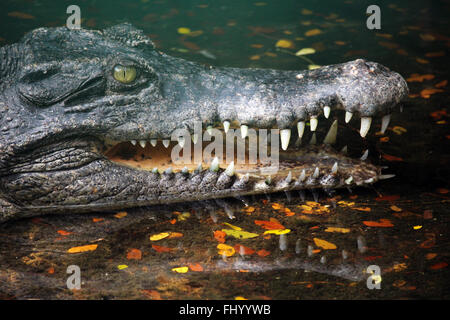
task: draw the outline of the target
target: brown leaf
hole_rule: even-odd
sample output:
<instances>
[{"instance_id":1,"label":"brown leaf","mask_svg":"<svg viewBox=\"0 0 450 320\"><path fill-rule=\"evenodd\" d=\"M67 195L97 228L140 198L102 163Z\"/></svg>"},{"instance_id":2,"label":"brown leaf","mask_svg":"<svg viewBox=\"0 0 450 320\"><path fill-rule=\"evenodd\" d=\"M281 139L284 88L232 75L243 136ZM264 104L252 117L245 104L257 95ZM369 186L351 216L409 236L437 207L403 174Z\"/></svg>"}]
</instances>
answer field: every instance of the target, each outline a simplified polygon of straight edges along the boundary
<instances>
[{"instance_id":1,"label":"brown leaf","mask_svg":"<svg viewBox=\"0 0 450 320\"><path fill-rule=\"evenodd\" d=\"M388 219L379 219L379 221L363 221L363 224L370 227L392 227L394 226L390 220Z\"/></svg>"},{"instance_id":2,"label":"brown leaf","mask_svg":"<svg viewBox=\"0 0 450 320\"><path fill-rule=\"evenodd\" d=\"M130 260L141 260L142 256L142 252L138 249L132 248L127 254L127 259Z\"/></svg>"}]
</instances>

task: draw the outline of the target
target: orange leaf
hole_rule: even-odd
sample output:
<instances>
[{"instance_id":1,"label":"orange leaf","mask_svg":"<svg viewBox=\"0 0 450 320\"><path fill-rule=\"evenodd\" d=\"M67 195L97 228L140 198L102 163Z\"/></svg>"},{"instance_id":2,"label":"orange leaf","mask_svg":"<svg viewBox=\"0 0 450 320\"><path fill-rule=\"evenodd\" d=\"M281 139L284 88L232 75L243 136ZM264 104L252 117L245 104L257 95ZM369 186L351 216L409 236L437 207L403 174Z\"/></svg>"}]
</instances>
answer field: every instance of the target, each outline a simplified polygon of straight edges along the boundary
<instances>
[{"instance_id":1,"label":"orange leaf","mask_svg":"<svg viewBox=\"0 0 450 320\"><path fill-rule=\"evenodd\" d=\"M312 29L307 31L306 33L305 31L305 36L314 36L322 33L322 31L321 30L316 28L317 29Z\"/></svg>"},{"instance_id":2,"label":"orange leaf","mask_svg":"<svg viewBox=\"0 0 450 320\"><path fill-rule=\"evenodd\" d=\"M168 235L168 239L172 238L176 238L183 237L183 233L177 232L170 232L169 237Z\"/></svg>"},{"instance_id":3,"label":"orange leaf","mask_svg":"<svg viewBox=\"0 0 450 320\"><path fill-rule=\"evenodd\" d=\"M152 248L156 251L160 253L165 252L169 252L175 249L167 247L162 246L154 245L153 245L152 244Z\"/></svg>"},{"instance_id":4,"label":"orange leaf","mask_svg":"<svg viewBox=\"0 0 450 320\"><path fill-rule=\"evenodd\" d=\"M169 221L169 223L174 224L178 221L175 219L173 219Z\"/></svg>"},{"instance_id":5,"label":"orange leaf","mask_svg":"<svg viewBox=\"0 0 450 320\"><path fill-rule=\"evenodd\" d=\"M264 257L270 254L270 251L264 250L266 249L262 249L258 251L257 252L257 253L259 256Z\"/></svg>"},{"instance_id":6,"label":"orange leaf","mask_svg":"<svg viewBox=\"0 0 450 320\"><path fill-rule=\"evenodd\" d=\"M396 212L401 212L402 210L402 209L394 205L390 206L390 209Z\"/></svg>"},{"instance_id":7,"label":"orange leaf","mask_svg":"<svg viewBox=\"0 0 450 320\"><path fill-rule=\"evenodd\" d=\"M394 201L399 199L400 197L400 195L384 195L386 196L381 196L374 199L377 201Z\"/></svg>"},{"instance_id":8,"label":"orange leaf","mask_svg":"<svg viewBox=\"0 0 450 320\"><path fill-rule=\"evenodd\" d=\"M220 230L216 230L215 232L214 230L214 237L218 242L223 243L225 242L226 233Z\"/></svg>"},{"instance_id":9,"label":"orange leaf","mask_svg":"<svg viewBox=\"0 0 450 320\"><path fill-rule=\"evenodd\" d=\"M234 247L235 251L242 255L250 255L256 252L252 249L248 247L244 246L240 244L236 244Z\"/></svg>"},{"instance_id":10,"label":"orange leaf","mask_svg":"<svg viewBox=\"0 0 450 320\"><path fill-rule=\"evenodd\" d=\"M138 249L134 249L133 247L127 254L127 259L130 260L140 260L142 257L142 252Z\"/></svg>"},{"instance_id":11,"label":"orange leaf","mask_svg":"<svg viewBox=\"0 0 450 320\"><path fill-rule=\"evenodd\" d=\"M379 221L363 221L363 224L370 227L392 227L394 226L390 220L388 219L379 219Z\"/></svg>"},{"instance_id":12,"label":"orange leaf","mask_svg":"<svg viewBox=\"0 0 450 320\"><path fill-rule=\"evenodd\" d=\"M431 95L439 92L443 92L445 91L441 89L429 88L428 89L424 89L420 92L420 96L423 98L427 99L430 98Z\"/></svg>"},{"instance_id":13,"label":"orange leaf","mask_svg":"<svg viewBox=\"0 0 450 320\"><path fill-rule=\"evenodd\" d=\"M50 274L54 274L55 270L54 267L51 267L46 271Z\"/></svg>"},{"instance_id":14,"label":"orange leaf","mask_svg":"<svg viewBox=\"0 0 450 320\"><path fill-rule=\"evenodd\" d=\"M438 255L435 253L429 253L425 255L425 258L428 260L430 260L436 257Z\"/></svg>"},{"instance_id":15,"label":"orange leaf","mask_svg":"<svg viewBox=\"0 0 450 320\"><path fill-rule=\"evenodd\" d=\"M444 87L448 84L448 80L444 80L440 82L434 85L436 86L434 87L439 88Z\"/></svg>"},{"instance_id":16,"label":"orange leaf","mask_svg":"<svg viewBox=\"0 0 450 320\"><path fill-rule=\"evenodd\" d=\"M150 299L155 300L162 300L162 299L159 292L155 290L142 290L142 293L147 297Z\"/></svg>"},{"instance_id":17,"label":"orange leaf","mask_svg":"<svg viewBox=\"0 0 450 320\"><path fill-rule=\"evenodd\" d=\"M121 212L119 212L114 215L114 217L119 218L117 219L125 218L123 217L127 216L127 212L123 211Z\"/></svg>"},{"instance_id":18,"label":"orange leaf","mask_svg":"<svg viewBox=\"0 0 450 320\"><path fill-rule=\"evenodd\" d=\"M369 212L371 211L371 208L369 207L353 207L352 209L360 211Z\"/></svg>"},{"instance_id":19,"label":"orange leaf","mask_svg":"<svg viewBox=\"0 0 450 320\"><path fill-rule=\"evenodd\" d=\"M204 270L201 264L197 263L193 264L190 264L188 265L191 270L191 271L202 272Z\"/></svg>"},{"instance_id":20,"label":"orange leaf","mask_svg":"<svg viewBox=\"0 0 450 320\"><path fill-rule=\"evenodd\" d=\"M400 157L398 157L386 154L383 154L382 156L385 160L393 162L394 161L402 161L404 160Z\"/></svg>"},{"instance_id":21,"label":"orange leaf","mask_svg":"<svg viewBox=\"0 0 450 320\"><path fill-rule=\"evenodd\" d=\"M416 74L411 74L411 76L405 80L408 82L422 82L425 80L431 80L435 78L436 77L432 74L426 74L422 75L418 74L414 73Z\"/></svg>"},{"instance_id":22,"label":"orange leaf","mask_svg":"<svg viewBox=\"0 0 450 320\"><path fill-rule=\"evenodd\" d=\"M449 265L445 262L440 262L430 267L430 269L434 270L438 270L446 267Z\"/></svg>"},{"instance_id":23,"label":"orange leaf","mask_svg":"<svg viewBox=\"0 0 450 320\"><path fill-rule=\"evenodd\" d=\"M57 233L59 233L59 234L64 236L72 234L72 232L68 232L64 230L58 230Z\"/></svg>"},{"instance_id":24,"label":"orange leaf","mask_svg":"<svg viewBox=\"0 0 450 320\"><path fill-rule=\"evenodd\" d=\"M94 220L92 221L96 223L97 222L104 221L104 219L102 218L95 218L91 219Z\"/></svg>"},{"instance_id":25,"label":"orange leaf","mask_svg":"<svg viewBox=\"0 0 450 320\"><path fill-rule=\"evenodd\" d=\"M314 242L316 245L317 246L327 250L331 249L335 249L338 247L335 244L322 239L317 238L313 238Z\"/></svg>"},{"instance_id":26,"label":"orange leaf","mask_svg":"<svg viewBox=\"0 0 450 320\"><path fill-rule=\"evenodd\" d=\"M284 229L286 228L277 221L271 220L273 221L258 220L254 220L254 223L260 226L265 229L271 230L276 229Z\"/></svg>"},{"instance_id":27,"label":"orange leaf","mask_svg":"<svg viewBox=\"0 0 450 320\"><path fill-rule=\"evenodd\" d=\"M68 253L77 253L90 251L94 251L99 246L96 244L92 244L94 245L87 245L83 246L73 247L67 250Z\"/></svg>"}]
</instances>

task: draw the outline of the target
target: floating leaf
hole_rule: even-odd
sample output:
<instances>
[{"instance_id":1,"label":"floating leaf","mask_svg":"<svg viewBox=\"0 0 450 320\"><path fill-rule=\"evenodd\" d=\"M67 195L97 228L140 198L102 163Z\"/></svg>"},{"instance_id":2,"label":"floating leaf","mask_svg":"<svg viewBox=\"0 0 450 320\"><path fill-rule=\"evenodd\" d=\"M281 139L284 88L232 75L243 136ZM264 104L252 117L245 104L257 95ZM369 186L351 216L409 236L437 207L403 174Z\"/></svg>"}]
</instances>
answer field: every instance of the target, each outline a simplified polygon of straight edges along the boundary
<instances>
[{"instance_id":1,"label":"floating leaf","mask_svg":"<svg viewBox=\"0 0 450 320\"><path fill-rule=\"evenodd\" d=\"M221 230L227 234L225 235L236 237L234 238L243 239L247 239L256 237L260 236L258 234L245 231L241 230L227 229L223 229Z\"/></svg>"},{"instance_id":2,"label":"floating leaf","mask_svg":"<svg viewBox=\"0 0 450 320\"><path fill-rule=\"evenodd\" d=\"M67 250L68 253L78 253L82 252L93 251L97 249L98 245L97 244L93 244L91 245L87 245L75 247L73 247Z\"/></svg>"},{"instance_id":3,"label":"floating leaf","mask_svg":"<svg viewBox=\"0 0 450 320\"><path fill-rule=\"evenodd\" d=\"M448 80L444 80L434 85L437 89L438 88L444 87L448 84Z\"/></svg>"},{"instance_id":4,"label":"floating leaf","mask_svg":"<svg viewBox=\"0 0 450 320\"><path fill-rule=\"evenodd\" d=\"M183 237L183 233L177 232L170 232L169 235L168 239L177 238Z\"/></svg>"},{"instance_id":5,"label":"floating leaf","mask_svg":"<svg viewBox=\"0 0 450 320\"><path fill-rule=\"evenodd\" d=\"M440 57L445 56L445 52L443 51L440 51L436 52L430 52L425 54L426 57L431 58L436 57Z\"/></svg>"},{"instance_id":6,"label":"floating leaf","mask_svg":"<svg viewBox=\"0 0 450 320\"><path fill-rule=\"evenodd\" d=\"M397 161L402 161L404 160L400 157L398 157L386 154L382 154L382 158L388 161L392 161L390 162Z\"/></svg>"},{"instance_id":7,"label":"floating leaf","mask_svg":"<svg viewBox=\"0 0 450 320\"><path fill-rule=\"evenodd\" d=\"M311 70L317 69L321 67L320 65L313 64L309 64L311 65L308 65L308 69Z\"/></svg>"},{"instance_id":8,"label":"floating leaf","mask_svg":"<svg viewBox=\"0 0 450 320\"><path fill-rule=\"evenodd\" d=\"M104 218L94 218L92 219L94 223L104 221Z\"/></svg>"},{"instance_id":9,"label":"floating leaf","mask_svg":"<svg viewBox=\"0 0 450 320\"><path fill-rule=\"evenodd\" d=\"M304 9L301 10L301 14L305 15L309 15L313 14L313 11L304 8Z\"/></svg>"},{"instance_id":10,"label":"floating leaf","mask_svg":"<svg viewBox=\"0 0 450 320\"><path fill-rule=\"evenodd\" d=\"M428 260L434 259L437 255L436 253L429 253L425 255L425 258Z\"/></svg>"},{"instance_id":11,"label":"floating leaf","mask_svg":"<svg viewBox=\"0 0 450 320\"><path fill-rule=\"evenodd\" d=\"M415 225L417 226L413 226L413 228L414 230L418 230L422 228L422 226L420 225Z\"/></svg>"},{"instance_id":12,"label":"floating leaf","mask_svg":"<svg viewBox=\"0 0 450 320\"><path fill-rule=\"evenodd\" d=\"M332 249L336 249L337 247L336 245L332 243L322 239L317 238L313 238L315 245L322 248L326 250Z\"/></svg>"},{"instance_id":13,"label":"floating leaf","mask_svg":"<svg viewBox=\"0 0 450 320\"><path fill-rule=\"evenodd\" d=\"M142 254L141 250L133 248L127 254L127 259L130 260L141 260L142 256Z\"/></svg>"},{"instance_id":14,"label":"floating leaf","mask_svg":"<svg viewBox=\"0 0 450 320\"><path fill-rule=\"evenodd\" d=\"M396 212L401 212L402 210L402 209L394 205L390 206L390 209Z\"/></svg>"},{"instance_id":15,"label":"floating leaf","mask_svg":"<svg viewBox=\"0 0 450 320\"><path fill-rule=\"evenodd\" d=\"M218 242L223 243L225 242L226 233L220 230L216 230L215 232L214 230L214 237Z\"/></svg>"},{"instance_id":16,"label":"floating leaf","mask_svg":"<svg viewBox=\"0 0 450 320\"><path fill-rule=\"evenodd\" d=\"M353 207L352 209L365 212L370 212L371 210L371 208L369 207Z\"/></svg>"},{"instance_id":17,"label":"floating leaf","mask_svg":"<svg viewBox=\"0 0 450 320\"><path fill-rule=\"evenodd\" d=\"M428 60L421 58L416 58L416 61L419 63L424 64L428 64L429 62Z\"/></svg>"},{"instance_id":18,"label":"floating leaf","mask_svg":"<svg viewBox=\"0 0 450 320\"><path fill-rule=\"evenodd\" d=\"M155 290L142 290L142 293L147 297L150 299L155 300L160 300L162 299L159 292Z\"/></svg>"},{"instance_id":19,"label":"floating leaf","mask_svg":"<svg viewBox=\"0 0 450 320\"><path fill-rule=\"evenodd\" d=\"M264 235L269 234L274 234L278 235L290 233L289 232L292 230L288 229L274 229L272 230L268 230L264 232Z\"/></svg>"},{"instance_id":20,"label":"floating leaf","mask_svg":"<svg viewBox=\"0 0 450 320\"><path fill-rule=\"evenodd\" d=\"M335 44L341 46L346 45L346 42L342 41L334 41Z\"/></svg>"},{"instance_id":21,"label":"floating leaf","mask_svg":"<svg viewBox=\"0 0 450 320\"><path fill-rule=\"evenodd\" d=\"M174 272L181 273L185 273L189 271L189 267L185 266L181 267L178 267L170 269Z\"/></svg>"},{"instance_id":22,"label":"floating leaf","mask_svg":"<svg viewBox=\"0 0 450 320\"><path fill-rule=\"evenodd\" d=\"M407 82L422 82L425 80L431 80L435 78L436 77L432 74L425 74L421 75L416 73L412 74L411 74L409 78L406 79Z\"/></svg>"},{"instance_id":23,"label":"floating leaf","mask_svg":"<svg viewBox=\"0 0 450 320\"><path fill-rule=\"evenodd\" d=\"M238 230L238 231L242 230L242 228L231 224L226 222L222 224L226 225L234 230Z\"/></svg>"},{"instance_id":24,"label":"floating leaf","mask_svg":"<svg viewBox=\"0 0 450 320\"><path fill-rule=\"evenodd\" d=\"M370 227L392 227L394 226L390 220L388 219L379 219L379 221L363 221L363 224Z\"/></svg>"},{"instance_id":25,"label":"floating leaf","mask_svg":"<svg viewBox=\"0 0 450 320\"><path fill-rule=\"evenodd\" d=\"M189 264L189 269L192 271L198 272L202 272L204 270L201 264L197 263L193 264Z\"/></svg>"},{"instance_id":26,"label":"floating leaf","mask_svg":"<svg viewBox=\"0 0 450 320\"><path fill-rule=\"evenodd\" d=\"M265 229L285 229L285 227L279 223L276 219L271 218L271 220L270 221L262 220L255 220L254 223L260 226Z\"/></svg>"},{"instance_id":27,"label":"floating leaf","mask_svg":"<svg viewBox=\"0 0 450 320\"><path fill-rule=\"evenodd\" d=\"M119 265L116 267L120 270L122 270L128 268L128 266L124 264L120 265Z\"/></svg>"},{"instance_id":28,"label":"floating leaf","mask_svg":"<svg viewBox=\"0 0 450 320\"><path fill-rule=\"evenodd\" d=\"M127 216L127 212L123 211L121 212L119 212L114 215L114 217L118 218L119 219L123 218Z\"/></svg>"},{"instance_id":29,"label":"floating leaf","mask_svg":"<svg viewBox=\"0 0 450 320\"><path fill-rule=\"evenodd\" d=\"M22 19L35 19L35 17L29 14L21 12L15 11L8 13L8 16L13 17L19 18Z\"/></svg>"},{"instance_id":30,"label":"floating leaf","mask_svg":"<svg viewBox=\"0 0 450 320\"><path fill-rule=\"evenodd\" d=\"M400 126L394 126L392 129L392 131L398 135L402 135L402 134L407 132L407 129L404 128Z\"/></svg>"},{"instance_id":31,"label":"floating leaf","mask_svg":"<svg viewBox=\"0 0 450 320\"><path fill-rule=\"evenodd\" d=\"M295 53L296 56L306 55L311 54L313 54L317 51L313 48L304 48L300 50Z\"/></svg>"},{"instance_id":32,"label":"floating leaf","mask_svg":"<svg viewBox=\"0 0 450 320\"><path fill-rule=\"evenodd\" d=\"M270 254L270 251L264 250L266 249L262 249L258 251L257 250L257 255L262 256L260 257L264 257Z\"/></svg>"},{"instance_id":33,"label":"floating leaf","mask_svg":"<svg viewBox=\"0 0 450 320\"><path fill-rule=\"evenodd\" d=\"M64 231L66 230L58 230L57 233L59 233L61 235L66 236L72 234L72 232Z\"/></svg>"},{"instance_id":34,"label":"floating leaf","mask_svg":"<svg viewBox=\"0 0 450 320\"><path fill-rule=\"evenodd\" d=\"M398 263L393 266L393 270L396 272L399 272L407 269L407 267L406 263Z\"/></svg>"},{"instance_id":35,"label":"floating leaf","mask_svg":"<svg viewBox=\"0 0 450 320\"><path fill-rule=\"evenodd\" d=\"M184 27L181 27L177 29L177 32L180 34L188 34L192 31L188 28Z\"/></svg>"},{"instance_id":36,"label":"floating leaf","mask_svg":"<svg viewBox=\"0 0 450 320\"><path fill-rule=\"evenodd\" d=\"M290 40L285 39L281 39L276 42L275 46L281 48L292 48L294 47L294 43Z\"/></svg>"},{"instance_id":37,"label":"floating leaf","mask_svg":"<svg viewBox=\"0 0 450 320\"><path fill-rule=\"evenodd\" d=\"M166 238L171 234L168 232L164 232L150 236L150 241L158 241L162 239Z\"/></svg>"},{"instance_id":38,"label":"floating leaf","mask_svg":"<svg viewBox=\"0 0 450 320\"><path fill-rule=\"evenodd\" d=\"M253 55L248 59L255 61L255 60L259 60L260 59L260 55Z\"/></svg>"},{"instance_id":39,"label":"floating leaf","mask_svg":"<svg viewBox=\"0 0 450 320\"><path fill-rule=\"evenodd\" d=\"M444 262L440 262L436 264L435 264L430 267L430 269L434 270L438 270L444 268L448 266L448 263Z\"/></svg>"},{"instance_id":40,"label":"floating leaf","mask_svg":"<svg viewBox=\"0 0 450 320\"><path fill-rule=\"evenodd\" d=\"M231 246L224 244L218 244L217 246L218 250L218 254L220 255L229 257L235 254L235 249Z\"/></svg>"},{"instance_id":41,"label":"floating leaf","mask_svg":"<svg viewBox=\"0 0 450 320\"><path fill-rule=\"evenodd\" d=\"M164 246L152 245L152 248L159 253L166 252L170 252L174 250L173 248L165 247Z\"/></svg>"},{"instance_id":42,"label":"floating leaf","mask_svg":"<svg viewBox=\"0 0 450 320\"><path fill-rule=\"evenodd\" d=\"M240 244L236 244L234 247L235 251L242 255L250 255L256 252L252 249L248 247L244 246Z\"/></svg>"},{"instance_id":43,"label":"floating leaf","mask_svg":"<svg viewBox=\"0 0 450 320\"><path fill-rule=\"evenodd\" d=\"M375 198L376 201L395 201L399 199L400 199L400 195L386 195L382 196Z\"/></svg>"},{"instance_id":44,"label":"floating leaf","mask_svg":"<svg viewBox=\"0 0 450 320\"><path fill-rule=\"evenodd\" d=\"M235 300L249 300L241 296L237 296L236 295Z\"/></svg>"},{"instance_id":45,"label":"floating leaf","mask_svg":"<svg viewBox=\"0 0 450 320\"><path fill-rule=\"evenodd\" d=\"M420 92L420 96L423 98L428 99L433 94L441 92L444 92L444 90L435 88L427 88L429 89L424 89Z\"/></svg>"},{"instance_id":46,"label":"floating leaf","mask_svg":"<svg viewBox=\"0 0 450 320\"><path fill-rule=\"evenodd\" d=\"M328 232L333 232L346 233L350 232L350 229L346 228L336 227L326 227L328 228L323 231Z\"/></svg>"},{"instance_id":47,"label":"floating leaf","mask_svg":"<svg viewBox=\"0 0 450 320\"><path fill-rule=\"evenodd\" d=\"M307 31L306 33L305 31L305 36L314 36L322 33L322 31L321 30L316 28L317 29L312 29Z\"/></svg>"}]
</instances>

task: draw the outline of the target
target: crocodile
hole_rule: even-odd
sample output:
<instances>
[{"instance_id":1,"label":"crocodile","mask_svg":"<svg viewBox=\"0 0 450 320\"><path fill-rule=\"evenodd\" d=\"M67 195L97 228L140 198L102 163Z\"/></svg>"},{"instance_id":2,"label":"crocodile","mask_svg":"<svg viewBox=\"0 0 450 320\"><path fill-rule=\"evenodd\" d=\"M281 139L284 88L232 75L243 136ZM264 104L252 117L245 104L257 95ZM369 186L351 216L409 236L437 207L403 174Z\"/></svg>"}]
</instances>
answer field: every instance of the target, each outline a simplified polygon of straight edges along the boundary
<instances>
[{"instance_id":1,"label":"crocodile","mask_svg":"<svg viewBox=\"0 0 450 320\"><path fill-rule=\"evenodd\" d=\"M332 189L344 187L366 186L392 175L382 174L382 167L373 164L364 156L360 159L334 150L338 127L338 118L334 120L322 144L300 144L305 131L311 130L314 141L320 116L331 122L330 114L343 116L347 124L354 114L361 119L359 134L364 139L370 129L373 117L381 117L381 132L387 130L392 112L408 94L408 87L401 75L380 64L361 59L305 71L247 68L217 67L189 61L160 52L145 33L126 22L103 30L71 29L64 27L36 29L28 33L18 42L0 47L0 221L52 213L75 213L111 211L134 207L232 197L301 189ZM184 156L185 148L200 146L200 151L208 148L203 145L222 134L242 143L248 138L247 149L256 142L250 139L250 131L270 129L270 145L278 147L282 143L276 170L263 170L272 165L263 162L239 164L233 159L214 157L217 150L199 160L178 164L172 157L177 147ZM189 134L185 137L173 137L177 129ZM276 154L279 147L270 150Z\"/></svg>"}]
</instances>

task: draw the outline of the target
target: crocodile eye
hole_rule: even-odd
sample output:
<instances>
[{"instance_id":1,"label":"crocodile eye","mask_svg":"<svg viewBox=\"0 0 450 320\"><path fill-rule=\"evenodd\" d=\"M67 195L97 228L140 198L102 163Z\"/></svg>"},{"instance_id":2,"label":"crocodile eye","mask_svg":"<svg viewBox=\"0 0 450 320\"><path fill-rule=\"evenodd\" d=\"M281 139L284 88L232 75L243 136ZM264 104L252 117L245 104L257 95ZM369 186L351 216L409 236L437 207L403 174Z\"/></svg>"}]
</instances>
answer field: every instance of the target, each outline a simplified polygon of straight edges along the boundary
<instances>
[{"instance_id":1,"label":"crocodile eye","mask_svg":"<svg viewBox=\"0 0 450 320\"><path fill-rule=\"evenodd\" d=\"M116 65L113 70L113 73L114 79L122 83L127 84L128 84L134 81L136 77L136 70L133 66Z\"/></svg>"}]
</instances>

